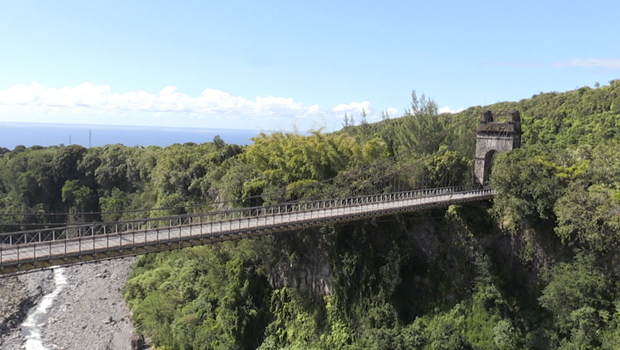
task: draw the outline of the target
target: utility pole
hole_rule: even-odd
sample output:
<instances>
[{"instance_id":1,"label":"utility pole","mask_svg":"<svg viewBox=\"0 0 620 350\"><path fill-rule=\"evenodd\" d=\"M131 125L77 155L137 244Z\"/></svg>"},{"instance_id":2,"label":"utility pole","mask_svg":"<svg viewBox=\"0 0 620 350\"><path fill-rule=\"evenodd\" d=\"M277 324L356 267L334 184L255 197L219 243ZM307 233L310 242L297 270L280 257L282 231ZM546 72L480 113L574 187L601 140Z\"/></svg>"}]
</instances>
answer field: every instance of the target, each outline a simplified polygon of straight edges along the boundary
<instances>
[{"instance_id":1,"label":"utility pole","mask_svg":"<svg viewBox=\"0 0 620 350\"><path fill-rule=\"evenodd\" d=\"M71 145L72 140L71 139L71 135L69 135L69 145Z\"/></svg>"},{"instance_id":2,"label":"utility pole","mask_svg":"<svg viewBox=\"0 0 620 350\"><path fill-rule=\"evenodd\" d=\"M89 130L89 148L93 147L92 146L92 133L90 128Z\"/></svg>"}]
</instances>

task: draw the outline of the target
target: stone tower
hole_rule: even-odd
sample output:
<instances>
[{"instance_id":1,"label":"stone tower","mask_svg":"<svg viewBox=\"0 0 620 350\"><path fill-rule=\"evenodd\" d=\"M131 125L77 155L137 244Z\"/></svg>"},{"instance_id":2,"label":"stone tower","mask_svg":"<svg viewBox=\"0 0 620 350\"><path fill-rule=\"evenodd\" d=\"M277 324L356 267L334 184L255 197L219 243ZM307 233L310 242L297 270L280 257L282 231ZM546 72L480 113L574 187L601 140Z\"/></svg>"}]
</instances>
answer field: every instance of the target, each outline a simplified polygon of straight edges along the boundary
<instances>
[{"instance_id":1,"label":"stone tower","mask_svg":"<svg viewBox=\"0 0 620 350\"><path fill-rule=\"evenodd\" d=\"M520 114L516 109L501 113L509 115L507 122L495 122L493 112L487 110L482 112L477 131L476 146L474 168L474 185L478 187L482 187L488 184L495 153L503 153L520 147L521 143L521 125Z\"/></svg>"}]
</instances>

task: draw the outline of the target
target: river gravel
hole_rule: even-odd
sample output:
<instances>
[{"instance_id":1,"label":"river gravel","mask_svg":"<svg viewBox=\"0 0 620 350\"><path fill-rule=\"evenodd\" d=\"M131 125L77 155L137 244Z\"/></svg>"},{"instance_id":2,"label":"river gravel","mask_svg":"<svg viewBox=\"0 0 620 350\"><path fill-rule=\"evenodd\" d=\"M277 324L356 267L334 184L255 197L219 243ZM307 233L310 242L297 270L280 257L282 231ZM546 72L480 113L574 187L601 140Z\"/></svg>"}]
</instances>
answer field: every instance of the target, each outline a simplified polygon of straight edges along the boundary
<instances>
[{"instance_id":1,"label":"river gravel","mask_svg":"<svg viewBox=\"0 0 620 350\"><path fill-rule=\"evenodd\" d=\"M86 350L119 350L130 349L130 340L134 330L130 321L129 312L122 299L122 287L136 258L119 259L71 266L64 269L64 276L66 283L57 293L45 315L39 317L37 323L41 334L43 349ZM41 302L43 295L53 293L56 288L53 273L49 270L18 276L20 288ZM27 349L25 336L29 334L26 327L15 327L0 339L0 350L16 350Z\"/></svg>"}]
</instances>

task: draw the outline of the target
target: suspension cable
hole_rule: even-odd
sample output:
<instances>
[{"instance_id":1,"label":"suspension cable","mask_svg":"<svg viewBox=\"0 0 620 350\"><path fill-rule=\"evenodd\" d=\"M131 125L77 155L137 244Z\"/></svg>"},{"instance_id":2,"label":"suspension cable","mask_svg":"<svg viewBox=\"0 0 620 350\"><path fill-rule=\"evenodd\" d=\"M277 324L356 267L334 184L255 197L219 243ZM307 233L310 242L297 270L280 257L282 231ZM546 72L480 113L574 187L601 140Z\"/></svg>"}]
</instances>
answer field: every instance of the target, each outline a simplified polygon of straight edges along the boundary
<instances>
[{"instance_id":1,"label":"suspension cable","mask_svg":"<svg viewBox=\"0 0 620 350\"><path fill-rule=\"evenodd\" d=\"M439 138L447 135L453 131L471 121L477 115L473 115L464 119L439 133L434 135L418 144L403 151L369 165L343 172L331 178L315 182L290 189L286 188L283 190L252 196L236 199L220 201L208 203L183 206L120 210L108 211L78 212L74 213L64 212L40 213L0 213L0 216L31 216L48 217L74 215L91 215L114 214L137 213L156 211L189 209L210 206L221 206L230 203L237 203L254 199L261 199L271 196L278 196L283 197L290 192L303 190L311 187L329 183L340 179L354 176L364 171L387 163L403 157ZM437 154L441 153L450 147L441 150L411 164L411 166L416 165L424 161ZM316 195L302 199L307 200L321 195ZM0 226L5 225L13 226L19 224L6 224L0 223ZM41 223L33 223L27 225L41 225ZM388 175L378 177L377 179L382 179ZM55 223L51 222L46 224L52 225ZM372 179L365 182L366 183L376 179ZM474 133L466 135L469 137ZM389 176L394 175L394 173L390 173ZM293 203L301 200L291 201ZM349 185L348 189L352 188Z\"/></svg>"}]
</instances>

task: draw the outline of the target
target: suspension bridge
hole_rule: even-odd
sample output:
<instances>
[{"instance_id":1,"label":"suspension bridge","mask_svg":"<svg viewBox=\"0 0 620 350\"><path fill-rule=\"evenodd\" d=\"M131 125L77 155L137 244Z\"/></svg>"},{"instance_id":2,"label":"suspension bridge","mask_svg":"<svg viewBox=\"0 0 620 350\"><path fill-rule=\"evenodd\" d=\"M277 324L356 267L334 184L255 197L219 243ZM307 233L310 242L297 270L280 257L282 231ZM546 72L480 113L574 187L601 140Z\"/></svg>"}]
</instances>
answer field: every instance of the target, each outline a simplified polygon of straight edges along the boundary
<instances>
[{"instance_id":1,"label":"suspension bridge","mask_svg":"<svg viewBox=\"0 0 620 350\"><path fill-rule=\"evenodd\" d=\"M496 152L505 152L520 146L520 118L518 112L513 111L507 122L494 122L491 112L482 115L476 133L476 156L474 162L474 185L470 187L449 187L402 190L402 175L418 165L423 159L403 167L389 170L384 161L322 182L340 183L356 179L355 183L299 201L234 209L206 210L194 213L169 216L150 217L116 222L92 222L22 231L0 233L0 276L55 266L61 266L181 248L298 229L347 222L382 216L425 210L431 208L491 199L494 195L493 190L485 186L491 170L492 155ZM369 169L381 169L385 172L364 179L363 174ZM212 203L209 208L232 207L233 203ZM242 201L248 202L248 198L236 201L237 205Z\"/></svg>"}]
</instances>

